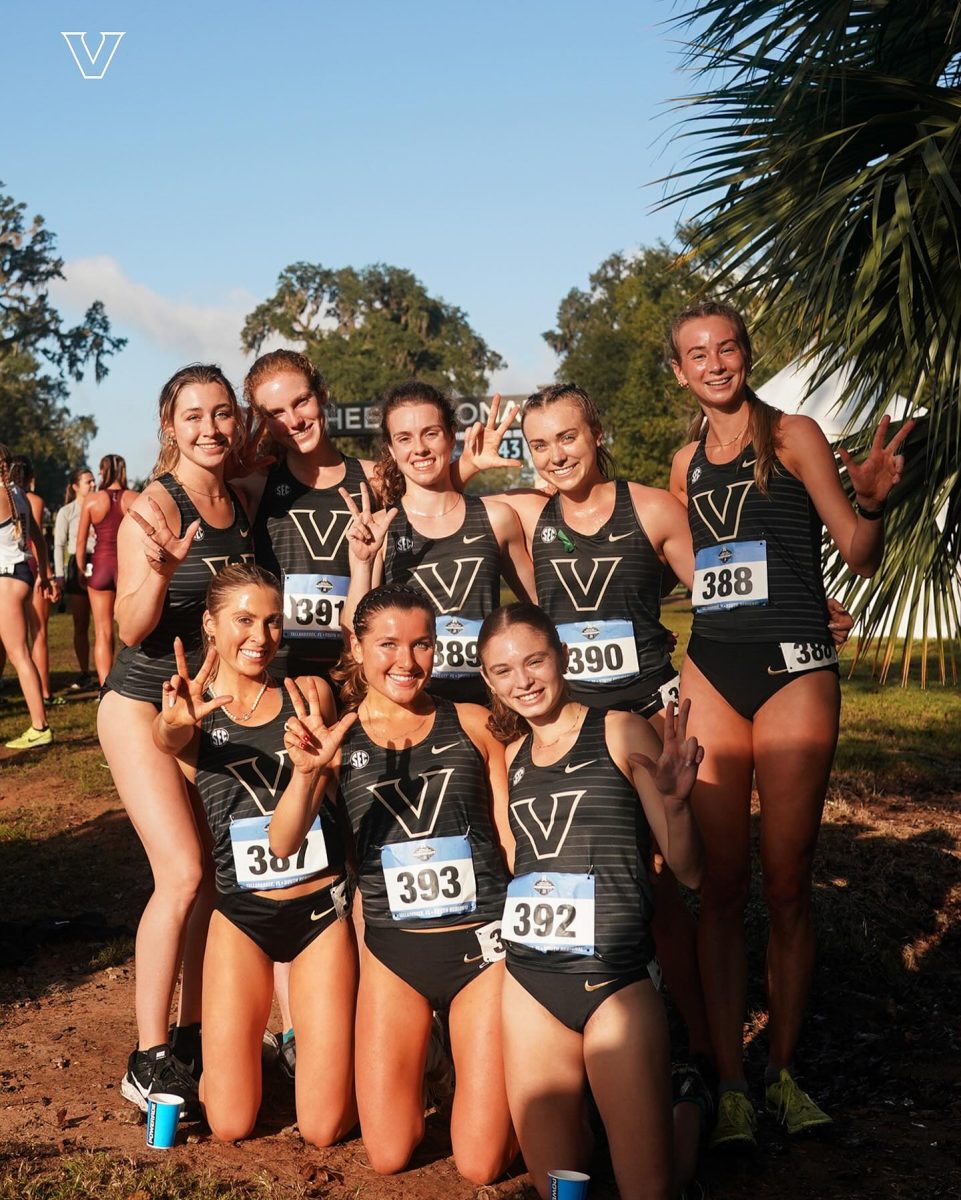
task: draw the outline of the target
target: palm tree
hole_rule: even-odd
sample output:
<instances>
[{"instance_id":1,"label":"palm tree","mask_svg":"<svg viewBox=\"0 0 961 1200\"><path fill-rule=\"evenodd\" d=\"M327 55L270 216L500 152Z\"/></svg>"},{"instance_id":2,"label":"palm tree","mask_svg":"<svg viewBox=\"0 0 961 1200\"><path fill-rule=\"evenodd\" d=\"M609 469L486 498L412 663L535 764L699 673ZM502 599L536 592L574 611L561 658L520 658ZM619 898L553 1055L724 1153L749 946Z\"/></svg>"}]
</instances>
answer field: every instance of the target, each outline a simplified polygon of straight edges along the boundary
<instances>
[{"instance_id":1,"label":"palm tree","mask_svg":"<svg viewBox=\"0 0 961 1200\"><path fill-rule=\"evenodd\" d=\"M672 191L664 203L697 202L695 252L720 265L712 282L778 332L785 351L818 360L815 385L846 363L851 364L849 396L854 402L851 427L870 428L898 392L927 414L908 442L909 471L888 516L888 555L870 590L860 589L836 562L827 567L835 586L842 579L863 625L862 649L875 637L882 679L893 662L898 624L919 625L923 684L930 638L938 650L943 680L948 630L957 630L961 503L961 1L941 0L688 0L689 10L675 19L686 35L688 61L706 89L681 100L700 147L670 180ZM902 651L902 682L906 682L915 643L909 636Z\"/></svg>"}]
</instances>

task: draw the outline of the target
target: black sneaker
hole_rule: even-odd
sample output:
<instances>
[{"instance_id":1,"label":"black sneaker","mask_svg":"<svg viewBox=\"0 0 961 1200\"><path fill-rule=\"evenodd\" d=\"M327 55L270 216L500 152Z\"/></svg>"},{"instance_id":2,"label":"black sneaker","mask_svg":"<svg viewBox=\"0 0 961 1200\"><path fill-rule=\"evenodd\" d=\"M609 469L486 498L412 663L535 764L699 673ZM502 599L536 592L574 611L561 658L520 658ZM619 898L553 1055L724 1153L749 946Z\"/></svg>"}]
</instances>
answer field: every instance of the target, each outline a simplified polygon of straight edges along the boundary
<instances>
[{"instance_id":1,"label":"black sneaker","mask_svg":"<svg viewBox=\"0 0 961 1200\"><path fill-rule=\"evenodd\" d=\"M169 1032L170 1043L174 1055L189 1073L198 1087L203 1068L201 1030L200 1023L196 1022L186 1026L171 1025Z\"/></svg>"},{"instance_id":2,"label":"black sneaker","mask_svg":"<svg viewBox=\"0 0 961 1200\"><path fill-rule=\"evenodd\" d=\"M285 1040L282 1034L278 1037L278 1055L277 1062L281 1072L290 1082L294 1083L296 1064L296 1045L295 1034Z\"/></svg>"},{"instance_id":3,"label":"black sneaker","mask_svg":"<svg viewBox=\"0 0 961 1200\"><path fill-rule=\"evenodd\" d=\"M75 680L69 686L69 690L77 692L89 691L98 686L98 682L97 677L88 672L79 674Z\"/></svg>"},{"instance_id":4,"label":"black sneaker","mask_svg":"<svg viewBox=\"0 0 961 1200\"><path fill-rule=\"evenodd\" d=\"M188 1071L174 1056L169 1043L159 1045L144 1051L134 1050L129 1057L127 1071L121 1082L121 1095L146 1113L148 1097L154 1093L170 1093L184 1097L184 1104L180 1113L181 1119L191 1119L199 1115L200 1108L197 1087Z\"/></svg>"}]
</instances>

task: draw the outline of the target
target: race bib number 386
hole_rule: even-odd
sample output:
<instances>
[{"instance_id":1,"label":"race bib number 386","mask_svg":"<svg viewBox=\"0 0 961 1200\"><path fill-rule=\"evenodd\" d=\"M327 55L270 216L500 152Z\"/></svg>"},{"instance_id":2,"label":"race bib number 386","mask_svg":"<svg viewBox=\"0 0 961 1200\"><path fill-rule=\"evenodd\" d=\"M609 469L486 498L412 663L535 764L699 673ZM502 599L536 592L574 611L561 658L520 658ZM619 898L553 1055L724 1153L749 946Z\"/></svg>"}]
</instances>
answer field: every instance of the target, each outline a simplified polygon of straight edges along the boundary
<instances>
[{"instance_id":1,"label":"race bib number 386","mask_svg":"<svg viewBox=\"0 0 961 1200\"><path fill-rule=\"evenodd\" d=\"M501 939L543 951L565 951L572 954L593 955L595 947L595 883L593 875L553 872L533 872L514 879L509 883L501 931Z\"/></svg>"},{"instance_id":2,"label":"race bib number 386","mask_svg":"<svg viewBox=\"0 0 961 1200\"><path fill-rule=\"evenodd\" d=\"M703 548L697 552L692 589L692 605L696 613L728 610L736 607L768 604L768 586L766 542L762 540L733 542Z\"/></svg>"}]
</instances>

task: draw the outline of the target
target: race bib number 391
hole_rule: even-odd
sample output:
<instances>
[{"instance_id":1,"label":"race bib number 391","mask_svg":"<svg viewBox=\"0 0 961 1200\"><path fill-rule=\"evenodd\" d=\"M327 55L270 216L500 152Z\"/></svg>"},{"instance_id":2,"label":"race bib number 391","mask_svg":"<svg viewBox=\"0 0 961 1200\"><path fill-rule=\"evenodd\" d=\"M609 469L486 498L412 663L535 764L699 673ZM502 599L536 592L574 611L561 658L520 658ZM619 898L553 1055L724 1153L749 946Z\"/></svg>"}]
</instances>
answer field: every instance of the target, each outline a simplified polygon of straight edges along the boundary
<instances>
[{"instance_id":1,"label":"race bib number 391","mask_svg":"<svg viewBox=\"0 0 961 1200\"><path fill-rule=\"evenodd\" d=\"M593 955L595 948L595 883L593 875L551 872L534 872L514 879L509 883L501 930L501 939L543 951L561 951L581 955Z\"/></svg>"},{"instance_id":2,"label":"race bib number 391","mask_svg":"<svg viewBox=\"0 0 961 1200\"><path fill-rule=\"evenodd\" d=\"M285 639L298 638L324 638L340 636L340 616L347 597L349 578L333 575L291 574L284 577L284 598L283 631Z\"/></svg>"},{"instance_id":3,"label":"race bib number 391","mask_svg":"<svg viewBox=\"0 0 961 1200\"><path fill-rule=\"evenodd\" d=\"M692 592L692 608L698 613L721 611L743 606L767 605L768 601L768 587L766 541L735 542L702 548L696 555Z\"/></svg>"},{"instance_id":4,"label":"race bib number 391","mask_svg":"<svg viewBox=\"0 0 961 1200\"><path fill-rule=\"evenodd\" d=\"M381 851L381 861L391 915L396 920L438 918L475 911L476 905L476 886L471 847L466 837L449 836L419 839L385 845Z\"/></svg>"}]
</instances>

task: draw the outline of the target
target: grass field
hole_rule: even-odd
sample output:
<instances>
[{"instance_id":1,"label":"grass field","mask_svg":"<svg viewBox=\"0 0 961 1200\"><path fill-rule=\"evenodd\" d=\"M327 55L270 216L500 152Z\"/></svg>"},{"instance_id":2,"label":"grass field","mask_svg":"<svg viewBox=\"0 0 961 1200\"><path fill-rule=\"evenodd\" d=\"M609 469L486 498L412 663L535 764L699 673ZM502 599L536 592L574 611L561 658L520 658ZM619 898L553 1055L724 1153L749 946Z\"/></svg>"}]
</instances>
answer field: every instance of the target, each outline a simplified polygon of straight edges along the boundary
<instances>
[{"instance_id":1,"label":"grass field","mask_svg":"<svg viewBox=\"0 0 961 1200\"><path fill-rule=\"evenodd\" d=\"M828 798L815 874L820 956L799 1063L804 1081L838 1118L833 1139L788 1147L777 1130L762 1125L760 1155L750 1162L708 1159L702 1173L711 1196L735 1198L874 1197L921 1200L961 1195L961 1161L957 1133L961 1104L961 1067L957 999L961 985L961 810L961 696L956 688L879 688L863 665L843 686L842 736ZM142 853L117 802L95 734L96 704L88 697L52 710L53 747L0 760L0 951L34 939L19 963L0 972L0 1199L213 1200L272 1197L461 1199L475 1195L446 1162L445 1133L434 1131L435 1157L395 1181L373 1177L354 1141L326 1156L308 1152L286 1132L290 1106L244 1147L218 1147L203 1137L161 1161L142 1150L143 1130L132 1126L111 1092L121 1054L132 1038L132 934L149 888ZM746 1028L749 1079L756 1084L763 1070L766 1005L762 985L766 917L756 885L747 916L751 981ZM69 616L57 615L51 622L54 691L66 688L77 669L71 658ZM0 708L0 742L20 733L29 720L14 683ZM679 634L678 662L687 638L690 614L672 603L664 619ZM526 1195L518 1179L475 1193L490 1200ZM616 1195L603 1175L591 1190L598 1200ZM72 937L53 936L56 920L67 921Z\"/></svg>"}]
</instances>

